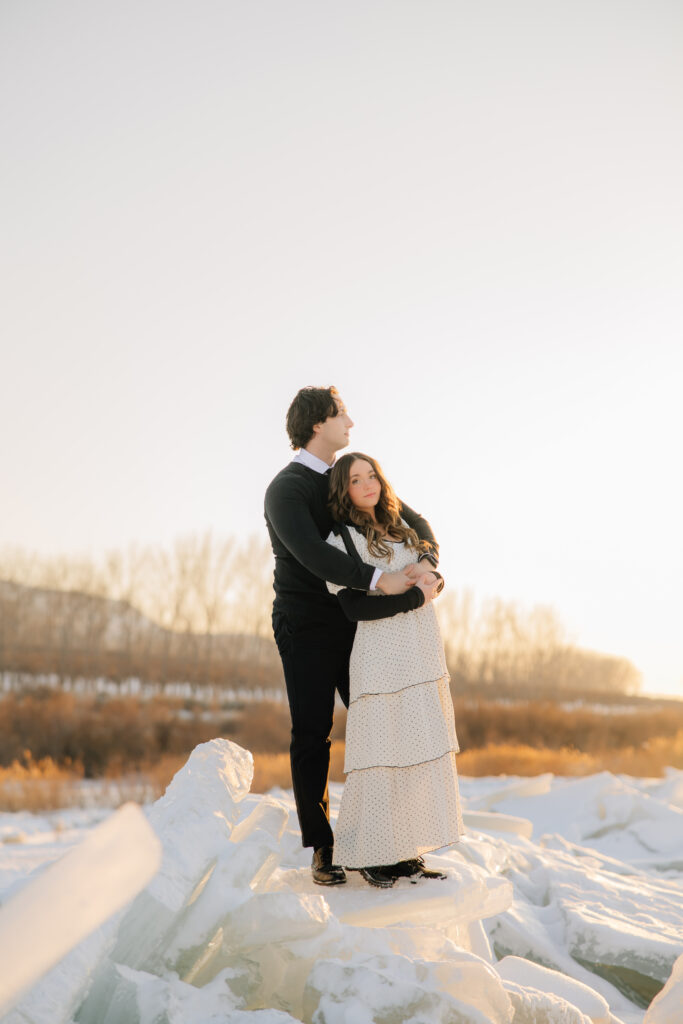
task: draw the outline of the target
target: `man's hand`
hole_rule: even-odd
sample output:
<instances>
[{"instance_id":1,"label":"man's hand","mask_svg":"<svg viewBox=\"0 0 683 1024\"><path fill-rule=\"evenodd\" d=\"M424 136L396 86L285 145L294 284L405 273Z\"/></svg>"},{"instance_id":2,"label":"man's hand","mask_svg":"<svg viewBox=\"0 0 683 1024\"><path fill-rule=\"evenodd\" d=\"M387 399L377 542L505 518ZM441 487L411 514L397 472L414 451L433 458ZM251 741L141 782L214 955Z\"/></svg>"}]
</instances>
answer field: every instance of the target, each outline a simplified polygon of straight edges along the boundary
<instances>
[{"instance_id":1,"label":"man's hand","mask_svg":"<svg viewBox=\"0 0 683 1024\"><path fill-rule=\"evenodd\" d=\"M376 587L379 591L385 595L391 595L402 594L415 584L415 580L410 578L406 570L401 572L387 573L382 573L377 582Z\"/></svg>"},{"instance_id":2,"label":"man's hand","mask_svg":"<svg viewBox=\"0 0 683 1024\"><path fill-rule=\"evenodd\" d=\"M418 589L422 590L425 596L425 605L433 600L437 594L440 581L431 571L421 576L416 585Z\"/></svg>"},{"instance_id":3,"label":"man's hand","mask_svg":"<svg viewBox=\"0 0 683 1024\"><path fill-rule=\"evenodd\" d=\"M433 567L427 559L425 559L419 562L415 563L408 566L405 571L409 578L417 582L422 576L433 573Z\"/></svg>"}]
</instances>

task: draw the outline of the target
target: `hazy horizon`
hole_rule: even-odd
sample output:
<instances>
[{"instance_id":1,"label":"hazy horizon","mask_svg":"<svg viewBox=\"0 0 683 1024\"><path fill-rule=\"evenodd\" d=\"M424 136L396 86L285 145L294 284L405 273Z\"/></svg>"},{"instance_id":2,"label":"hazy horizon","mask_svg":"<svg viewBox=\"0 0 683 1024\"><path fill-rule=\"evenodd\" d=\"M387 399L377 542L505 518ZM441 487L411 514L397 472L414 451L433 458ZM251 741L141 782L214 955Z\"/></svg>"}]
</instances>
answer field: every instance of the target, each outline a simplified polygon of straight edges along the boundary
<instances>
[{"instance_id":1,"label":"hazy horizon","mask_svg":"<svg viewBox=\"0 0 683 1024\"><path fill-rule=\"evenodd\" d=\"M78 0L27 6L14 0L0 14L0 111L5 174L0 251L3 273L0 476L6 497L0 517L0 545L71 554L159 542L211 528L217 535L265 535L261 506L266 484L291 455L284 430L285 408L302 384L336 384L355 422L351 446L377 456L401 497L428 517L440 542L448 586L533 605L551 604L579 645L629 658L644 674L644 692L683 695L680 443L682 431L683 111L683 9L672 0L572 5L424 2L245 4L208 0L198 8L178 1L122 2L106 9Z\"/></svg>"}]
</instances>

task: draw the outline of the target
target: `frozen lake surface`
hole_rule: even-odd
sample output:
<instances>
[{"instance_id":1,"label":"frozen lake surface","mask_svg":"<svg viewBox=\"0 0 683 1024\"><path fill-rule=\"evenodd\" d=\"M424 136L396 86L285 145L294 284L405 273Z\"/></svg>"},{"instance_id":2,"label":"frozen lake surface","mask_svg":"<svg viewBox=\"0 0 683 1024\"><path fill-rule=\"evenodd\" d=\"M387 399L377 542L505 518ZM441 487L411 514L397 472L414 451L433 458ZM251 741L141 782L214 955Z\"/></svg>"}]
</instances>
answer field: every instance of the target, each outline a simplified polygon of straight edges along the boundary
<instances>
[{"instance_id":1,"label":"frozen lake surface","mask_svg":"<svg viewBox=\"0 0 683 1024\"><path fill-rule=\"evenodd\" d=\"M581 779L500 777L461 780L467 832L461 844L426 859L449 875L445 881L400 879L392 890L373 889L354 872L345 886L328 889L312 884L309 852L301 848L292 792L278 790L264 796L250 794L252 755L228 741L218 739L197 748L161 799L144 811L163 848L161 868L142 892L85 939L28 991L2 1019L3 1024L265 1024L296 1021L329 1024L683 1024L683 958L683 901L683 772L671 769L663 779L633 779L604 773ZM0 935L3 914L48 868L113 813L106 808L34 814L0 814ZM35 933L50 923L51 907L42 905ZM331 785L332 812L338 808L342 785ZM101 876L103 902L113 880ZM6 935L3 957L12 956Z\"/></svg>"}]
</instances>

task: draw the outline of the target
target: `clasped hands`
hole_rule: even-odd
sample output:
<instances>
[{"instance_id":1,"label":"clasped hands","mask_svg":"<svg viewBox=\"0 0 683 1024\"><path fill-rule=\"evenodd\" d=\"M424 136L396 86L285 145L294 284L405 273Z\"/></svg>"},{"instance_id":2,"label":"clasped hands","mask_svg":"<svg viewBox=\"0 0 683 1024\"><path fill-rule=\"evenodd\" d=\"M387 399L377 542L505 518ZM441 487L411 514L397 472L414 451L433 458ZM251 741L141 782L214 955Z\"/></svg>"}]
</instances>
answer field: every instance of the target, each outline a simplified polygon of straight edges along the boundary
<instances>
[{"instance_id":1,"label":"clasped hands","mask_svg":"<svg viewBox=\"0 0 683 1024\"><path fill-rule=\"evenodd\" d=\"M404 571L382 574L377 583L377 589L386 595L400 594L415 586L422 590L425 596L425 604L431 601L441 589L441 579L435 575L429 562L425 560L424 561L409 565Z\"/></svg>"}]
</instances>

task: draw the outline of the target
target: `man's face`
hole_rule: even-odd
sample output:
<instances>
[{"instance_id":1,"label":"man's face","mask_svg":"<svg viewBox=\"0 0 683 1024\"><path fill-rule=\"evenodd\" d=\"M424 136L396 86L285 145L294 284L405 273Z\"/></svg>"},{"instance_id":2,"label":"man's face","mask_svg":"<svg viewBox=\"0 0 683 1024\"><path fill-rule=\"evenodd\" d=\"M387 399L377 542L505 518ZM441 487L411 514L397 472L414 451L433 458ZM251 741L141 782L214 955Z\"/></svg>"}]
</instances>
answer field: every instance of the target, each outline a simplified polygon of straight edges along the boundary
<instances>
[{"instance_id":1,"label":"man's face","mask_svg":"<svg viewBox=\"0 0 683 1024\"><path fill-rule=\"evenodd\" d=\"M349 445L349 433L354 424L347 412L344 403L339 399L335 399L338 411L337 415L328 417L325 421L317 425L317 435L319 439L329 446L332 451L337 451Z\"/></svg>"}]
</instances>

